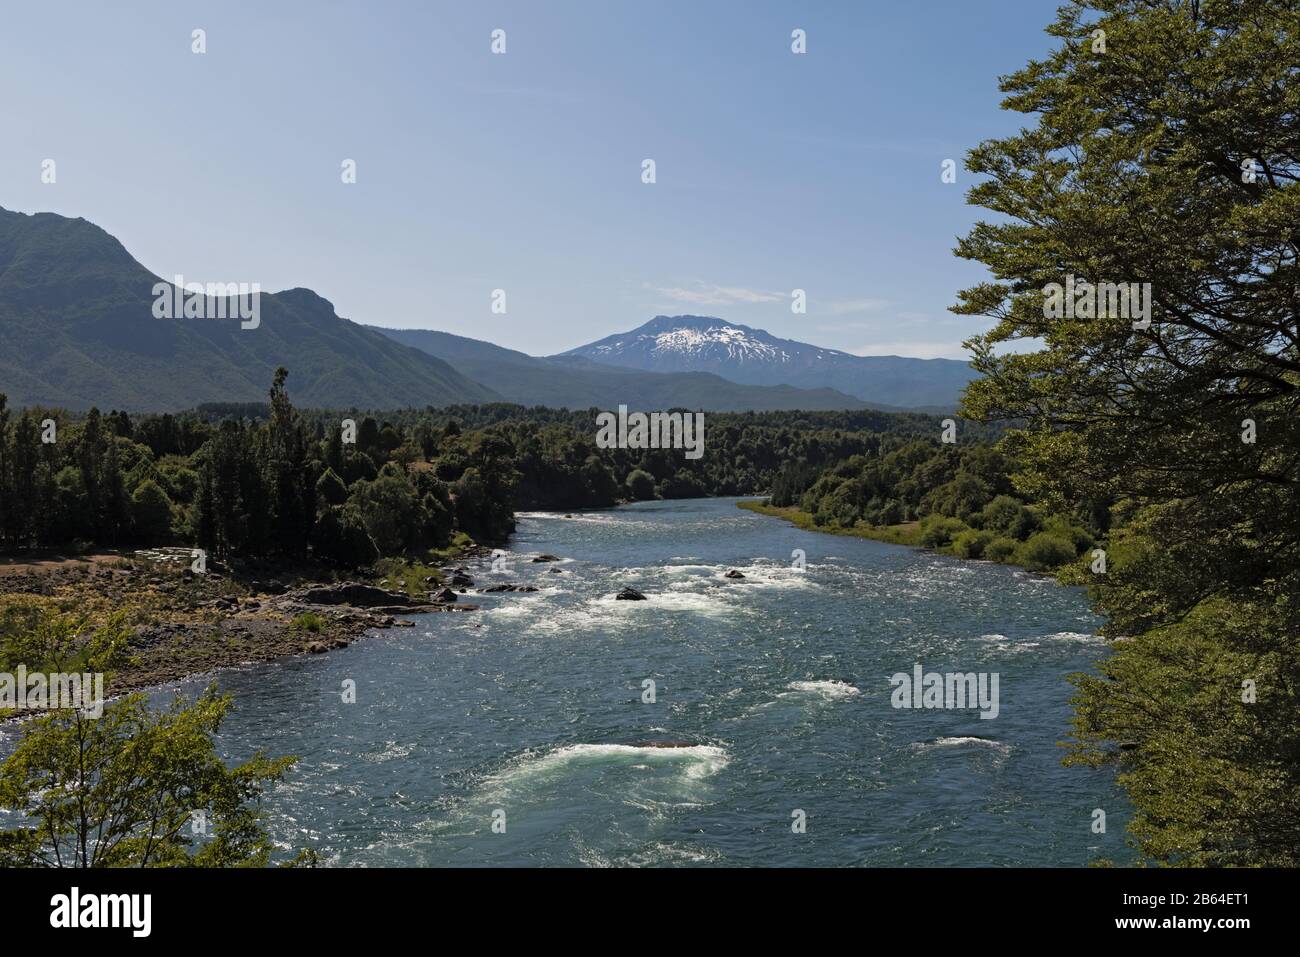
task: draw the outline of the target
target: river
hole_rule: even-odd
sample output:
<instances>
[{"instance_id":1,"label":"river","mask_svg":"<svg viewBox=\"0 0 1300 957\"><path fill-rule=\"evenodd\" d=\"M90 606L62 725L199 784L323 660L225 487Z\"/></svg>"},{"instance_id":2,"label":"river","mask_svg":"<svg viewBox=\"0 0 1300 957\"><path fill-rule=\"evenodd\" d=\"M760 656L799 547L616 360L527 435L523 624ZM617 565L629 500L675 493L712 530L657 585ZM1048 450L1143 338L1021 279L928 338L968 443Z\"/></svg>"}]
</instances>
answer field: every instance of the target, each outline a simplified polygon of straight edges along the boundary
<instances>
[{"instance_id":1,"label":"river","mask_svg":"<svg viewBox=\"0 0 1300 957\"><path fill-rule=\"evenodd\" d=\"M1082 865L1099 856L1126 861L1122 829L1130 811L1110 772L1061 766L1070 713L1067 674L1090 668L1107 649L1082 593L1011 567L971 562L862 539L815 534L736 508L735 498L648 503L583 514L522 514L503 568L467 563L478 588L505 581L532 584L539 592L460 596L483 607L477 612L418 616L416 628L382 631L327 655L221 672L217 680L237 701L219 742L227 756L296 754L301 761L265 798L272 834L283 848L314 846L333 865L874 865L879 866ZM923 670L998 675L998 714L985 720L976 709L896 709L890 675ZM648 601L617 601L612 596L628 584L647 594ZM1107 812L1107 834L1091 830L1096 808ZM558 563L532 563L539 552L560 556ZM355 704L341 691L355 681ZM647 741L690 745L648 748Z\"/></svg>"}]
</instances>

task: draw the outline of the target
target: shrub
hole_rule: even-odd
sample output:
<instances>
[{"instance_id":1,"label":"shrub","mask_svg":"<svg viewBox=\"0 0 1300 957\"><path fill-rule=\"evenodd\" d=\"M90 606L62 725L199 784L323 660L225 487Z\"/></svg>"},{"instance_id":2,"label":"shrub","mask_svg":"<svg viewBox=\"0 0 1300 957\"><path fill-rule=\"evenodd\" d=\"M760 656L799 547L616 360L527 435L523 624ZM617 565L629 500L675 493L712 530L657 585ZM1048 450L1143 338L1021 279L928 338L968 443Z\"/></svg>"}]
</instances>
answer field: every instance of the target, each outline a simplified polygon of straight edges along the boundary
<instances>
[{"instance_id":1,"label":"shrub","mask_svg":"<svg viewBox=\"0 0 1300 957\"><path fill-rule=\"evenodd\" d=\"M963 474L930 492L926 497L931 510L968 521L988 503L992 497L992 491L985 482L973 476Z\"/></svg>"},{"instance_id":2,"label":"shrub","mask_svg":"<svg viewBox=\"0 0 1300 957\"><path fill-rule=\"evenodd\" d=\"M625 482L629 495L636 501L655 499L655 479L649 472L638 468L629 473Z\"/></svg>"},{"instance_id":3,"label":"shrub","mask_svg":"<svg viewBox=\"0 0 1300 957\"><path fill-rule=\"evenodd\" d=\"M683 469L663 480L659 486L659 494L661 498L667 499L697 498L707 496L707 490L690 471Z\"/></svg>"},{"instance_id":4,"label":"shrub","mask_svg":"<svg viewBox=\"0 0 1300 957\"><path fill-rule=\"evenodd\" d=\"M962 558L977 559L983 557L986 549L997 537L994 533L982 530L968 529L957 536L953 541L953 548L955 553Z\"/></svg>"},{"instance_id":5,"label":"shrub","mask_svg":"<svg viewBox=\"0 0 1300 957\"><path fill-rule=\"evenodd\" d=\"M996 537L984 547L983 557L988 560L1005 563L1010 560L1018 548L1018 544L1014 539L1007 537Z\"/></svg>"},{"instance_id":6,"label":"shrub","mask_svg":"<svg viewBox=\"0 0 1300 957\"><path fill-rule=\"evenodd\" d=\"M319 633L326 623L325 619L318 614L311 612L305 612L292 619L290 626L292 630L302 632Z\"/></svg>"},{"instance_id":7,"label":"shrub","mask_svg":"<svg viewBox=\"0 0 1300 957\"><path fill-rule=\"evenodd\" d=\"M987 504L972 523L980 527L1004 536L1023 541L1039 528L1038 518L1016 498L1006 495L999 495Z\"/></svg>"},{"instance_id":8,"label":"shrub","mask_svg":"<svg viewBox=\"0 0 1300 957\"><path fill-rule=\"evenodd\" d=\"M354 486L348 500L348 511L355 509L381 556L396 555L417 544L418 534L419 504L413 488L403 475L382 474L372 482L361 482Z\"/></svg>"},{"instance_id":9,"label":"shrub","mask_svg":"<svg viewBox=\"0 0 1300 957\"><path fill-rule=\"evenodd\" d=\"M938 548L947 545L957 536L967 529L967 525L958 519L935 515L931 515L922 520L920 541L925 547Z\"/></svg>"},{"instance_id":10,"label":"shrub","mask_svg":"<svg viewBox=\"0 0 1300 957\"><path fill-rule=\"evenodd\" d=\"M1071 561L1075 558L1076 552L1072 541L1058 534L1050 532L1039 532L1032 536L1017 549L1016 561L1027 569L1035 571L1046 571Z\"/></svg>"}]
</instances>

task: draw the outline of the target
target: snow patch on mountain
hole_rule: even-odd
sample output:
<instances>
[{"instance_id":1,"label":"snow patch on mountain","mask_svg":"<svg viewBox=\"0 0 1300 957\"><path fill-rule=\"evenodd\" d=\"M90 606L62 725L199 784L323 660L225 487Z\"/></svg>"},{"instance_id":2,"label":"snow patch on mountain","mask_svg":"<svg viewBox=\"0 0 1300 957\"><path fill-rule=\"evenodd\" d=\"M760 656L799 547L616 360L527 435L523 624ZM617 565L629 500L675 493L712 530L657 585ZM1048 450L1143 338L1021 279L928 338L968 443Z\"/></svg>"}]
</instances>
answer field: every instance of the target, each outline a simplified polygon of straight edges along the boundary
<instances>
[{"instance_id":1,"label":"snow patch on mountain","mask_svg":"<svg viewBox=\"0 0 1300 957\"><path fill-rule=\"evenodd\" d=\"M686 358L724 358L738 362L789 363L796 357L777 340L764 332L728 324L720 324L704 327L688 325L661 331L643 332L623 337L613 342L593 346L590 354L610 358L630 352L647 352L655 358L674 356ZM802 350L805 356L811 355L817 358L831 358L836 353L815 348Z\"/></svg>"},{"instance_id":2,"label":"snow patch on mountain","mask_svg":"<svg viewBox=\"0 0 1300 957\"><path fill-rule=\"evenodd\" d=\"M654 372L708 372L742 384L834 389L870 402L899 407L951 409L974 372L967 363L954 360L858 355L774 336L767 332L710 316L660 316L626 333L612 335L565 353L597 362Z\"/></svg>"},{"instance_id":3,"label":"snow patch on mountain","mask_svg":"<svg viewBox=\"0 0 1300 957\"><path fill-rule=\"evenodd\" d=\"M616 355L633 348L644 348L648 345L650 353L658 357L670 354L698 357L711 353L717 353L741 362L749 360L772 361L790 361L789 353L745 334L743 330L726 326L705 330L683 328L651 335L647 334L598 348L603 354Z\"/></svg>"}]
</instances>

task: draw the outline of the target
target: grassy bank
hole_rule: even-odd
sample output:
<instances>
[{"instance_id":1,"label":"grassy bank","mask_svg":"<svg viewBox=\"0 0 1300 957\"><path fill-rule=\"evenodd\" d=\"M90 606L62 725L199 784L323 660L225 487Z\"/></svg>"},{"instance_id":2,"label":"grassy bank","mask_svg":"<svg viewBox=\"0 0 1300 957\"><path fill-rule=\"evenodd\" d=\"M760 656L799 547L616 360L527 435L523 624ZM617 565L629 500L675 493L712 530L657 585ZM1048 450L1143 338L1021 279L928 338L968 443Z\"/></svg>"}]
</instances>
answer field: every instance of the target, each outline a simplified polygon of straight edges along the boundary
<instances>
[{"instance_id":1,"label":"grassy bank","mask_svg":"<svg viewBox=\"0 0 1300 957\"><path fill-rule=\"evenodd\" d=\"M909 522L886 526L871 526L861 522L850 528L826 525L818 526L812 514L793 507L778 507L767 504L765 499L738 501L738 507L750 511L783 519L805 530L840 535L871 539L894 544L921 547L919 522Z\"/></svg>"},{"instance_id":2,"label":"grassy bank","mask_svg":"<svg viewBox=\"0 0 1300 957\"><path fill-rule=\"evenodd\" d=\"M816 523L813 515L794 506L779 507L768 504L766 498L737 502L738 507L749 511L782 519L808 531L870 539L892 544L921 548L967 560L985 560L1024 568L1029 571L1051 574L1064 584L1086 584L1093 541L1087 535L1069 540L1064 533L1039 533L1021 541L1002 538L967 527L953 519L934 518L883 526L873 526L861 521L852 526ZM950 528L935 528L945 523L955 523Z\"/></svg>"}]
</instances>

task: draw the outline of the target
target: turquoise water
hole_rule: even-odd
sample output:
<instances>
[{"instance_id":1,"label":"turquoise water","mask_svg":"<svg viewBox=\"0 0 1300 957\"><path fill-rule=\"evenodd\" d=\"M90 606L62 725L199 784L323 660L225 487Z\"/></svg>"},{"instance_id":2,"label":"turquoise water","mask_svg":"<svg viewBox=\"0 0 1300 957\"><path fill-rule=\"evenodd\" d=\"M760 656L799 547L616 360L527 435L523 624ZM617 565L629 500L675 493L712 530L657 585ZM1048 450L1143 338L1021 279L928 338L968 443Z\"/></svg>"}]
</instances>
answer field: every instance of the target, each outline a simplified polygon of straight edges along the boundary
<instances>
[{"instance_id":1,"label":"turquoise water","mask_svg":"<svg viewBox=\"0 0 1300 957\"><path fill-rule=\"evenodd\" d=\"M1089 668L1106 650L1082 593L1004 566L967 562L867 540L813 534L736 508L734 498L644 504L600 512L522 515L505 570L493 573L487 562L467 563L478 587L502 581L535 584L538 593L461 596L483 605L479 613L420 615L416 628L382 631L328 655L223 672L218 683L236 696L237 708L222 733L221 750L236 758L260 748L302 759L265 802L274 836L285 847L315 846L327 862L340 865L1081 865L1098 856L1121 857L1126 804L1110 772L1062 768L1059 742L1069 728L1068 673ZM920 662L926 670L998 673L999 715L987 721L974 710L908 710L892 708L890 677ZM649 595L646 602L614 601L612 595L627 584ZM1108 834L1091 833L1093 809L1108 812ZM691 747L644 748L646 740L688 742ZM357 702L344 704L340 690L355 680ZM655 703L642 701L645 678L655 681ZM562 557L559 564L530 563L542 551ZM806 832L791 830L796 810L805 812ZM806 552L806 570L791 567L795 549Z\"/></svg>"}]
</instances>

